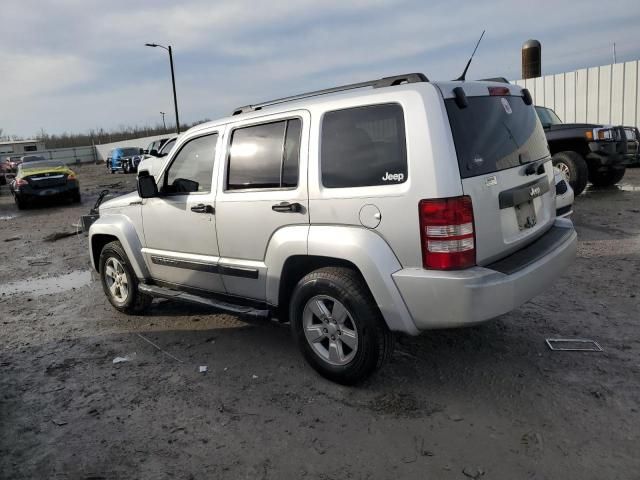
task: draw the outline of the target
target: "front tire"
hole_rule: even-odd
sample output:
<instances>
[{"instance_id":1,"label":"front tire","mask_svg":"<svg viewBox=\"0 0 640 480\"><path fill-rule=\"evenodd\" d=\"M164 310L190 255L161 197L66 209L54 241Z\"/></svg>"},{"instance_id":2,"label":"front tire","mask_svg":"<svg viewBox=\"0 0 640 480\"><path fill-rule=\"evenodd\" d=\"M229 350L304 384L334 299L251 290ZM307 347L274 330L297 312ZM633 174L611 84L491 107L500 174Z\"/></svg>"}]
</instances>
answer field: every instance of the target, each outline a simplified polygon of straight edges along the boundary
<instances>
[{"instance_id":1,"label":"front tire","mask_svg":"<svg viewBox=\"0 0 640 480\"><path fill-rule=\"evenodd\" d=\"M293 336L307 362L321 375L337 383L349 385L361 382L382 366L390 358L393 347L393 336L387 327L375 302L361 277L351 269L339 267L327 267L312 272L301 279L295 288L291 299L289 316Z\"/></svg>"},{"instance_id":2,"label":"front tire","mask_svg":"<svg viewBox=\"0 0 640 480\"><path fill-rule=\"evenodd\" d=\"M142 293L138 290L138 281L134 271L122 246L119 241L113 241L104 246L100 255L99 264L99 273L104 292L112 305L119 311L129 314L140 314L153 302L151 297Z\"/></svg>"},{"instance_id":3,"label":"front tire","mask_svg":"<svg viewBox=\"0 0 640 480\"><path fill-rule=\"evenodd\" d=\"M619 169L611 169L611 168L604 171L599 172L595 171L589 173L589 180L594 186L599 187L604 187L613 185L617 183L624 177L626 170L625 168Z\"/></svg>"},{"instance_id":4,"label":"front tire","mask_svg":"<svg viewBox=\"0 0 640 480\"><path fill-rule=\"evenodd\" d=\"M586 162L580 154L574 151L564 151L553 154L552 161L553 165L560 169L567 179L573 190L576 196L583 192L586 187L588 179L588 167Z\"/></svg>"}]
</instances>

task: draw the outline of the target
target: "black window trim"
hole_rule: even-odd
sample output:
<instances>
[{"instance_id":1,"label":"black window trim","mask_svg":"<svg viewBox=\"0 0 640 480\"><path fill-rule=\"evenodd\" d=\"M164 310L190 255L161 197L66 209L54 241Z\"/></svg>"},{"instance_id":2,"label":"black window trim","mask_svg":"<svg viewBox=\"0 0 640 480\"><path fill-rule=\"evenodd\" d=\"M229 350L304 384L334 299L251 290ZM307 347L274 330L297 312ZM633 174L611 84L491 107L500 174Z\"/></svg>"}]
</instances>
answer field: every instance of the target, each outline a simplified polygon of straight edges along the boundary
<instances>
[{"instance_id":1,"label":"black window trim","mask_svg":"<svg viewBox=\"0 0 640 480\"><path fill-rule=\"evenodd\" d=\"M179 149L173 156L162 172L162 186L160 190L160 196L165 197L173 197L195 195L208 195L214 192L215 180L213 176L215 172L215 163L217 151L217 144L220 139L220 130L216 130L192 137L183 142ZM208 136L212 136L213 135L218 135L218 139L216 143L216 151L214 151L214 160L212 172L212 182L210 191L202 192L181 192L167 193L163 191L167 186L168 177L167 175L176 159L186 145L195 140Z\"/></svg>"},{"instance_id":2,"label":"black window trim","mask_svg":"<svg viewBox=\"0 0 640 480\"><path fill-rule=\"evenodd\" d=\"M322 189L335 190L347 189L351 190L355 189L382 188L391 188L404 185L408 182L410 169L409 166L409 150L407 146L407 119L405 110L401 102L395 101L381 102L354 105L347 107L324 111L320 118L320 126L318 138L318 171L319 183ZM399 183L359 186L335 187L326 186L323 181L322 162L322 151L323 145L322 138L325 116L326 114L359 108L381 106L386 105L395 105L399 106L402 112L402 116L404 123L404 150L407 167L406 179Z\"/></svg>"},{"instance_id":3,"label":"black window trim","mask_svg":"<svg viewBox=\"0 0 640 480\"><path fill-rule=\"evenodd\" d=\"M224 193L240 193L259 192L282 191L296 191L300 186L300 163L302 147L302 141L304 130L304 120L302 115L293 115L273 119L257 121L244 124L237 124L229 129L226 145L224 181L223 189ZM281 122L286 122L283 135L282 146L282 156L280 164L280 183L282 186L283 177L285 150L286 134L288 130L288 121L298 119L301 121L298 163L298 182L296 186L292 187L262 187L235 188L229 189L228 186L231 148L231 144L233 137L233 133L237 130L262 125Z\"/></svg>"}]
</instances>

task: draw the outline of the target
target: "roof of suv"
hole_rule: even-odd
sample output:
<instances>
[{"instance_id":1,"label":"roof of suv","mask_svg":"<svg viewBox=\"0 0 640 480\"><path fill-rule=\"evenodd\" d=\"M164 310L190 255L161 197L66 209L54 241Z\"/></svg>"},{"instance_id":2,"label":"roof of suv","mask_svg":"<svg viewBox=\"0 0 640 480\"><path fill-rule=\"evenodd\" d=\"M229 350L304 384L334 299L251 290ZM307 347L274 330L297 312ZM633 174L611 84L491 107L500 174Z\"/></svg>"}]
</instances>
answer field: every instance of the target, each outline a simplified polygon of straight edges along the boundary
<instances>
[{"instance_id":1,"label":"roof of suv","mask_svg":"<svg viewBox=\"0 0 640 480\"><path fill-rule=\"evenodd\" d=\"M320 105L349 97L356 98L362 98L392 91L418 91L434 87L439 89L444 98L451 98L455 96L453 89L457 87L463 87L467 96L485 96L489 94L488 87L500 87L509 89L510 95L521 95L522 87L514 84L509 84L497 79L490 81L429 81L421 74L409 74L393 77L387 77L377 81L365 82L292 96L236 109L232 115L191 127L190 131L196 131L242 120L262 117L269 114L275 114ZM410 81L402 81L398 83L376 85L375 82L385 82L390 83L389 79L404 79L414 75L421 75L423 79L412 77Z\"/></svg>"}]
</instances>

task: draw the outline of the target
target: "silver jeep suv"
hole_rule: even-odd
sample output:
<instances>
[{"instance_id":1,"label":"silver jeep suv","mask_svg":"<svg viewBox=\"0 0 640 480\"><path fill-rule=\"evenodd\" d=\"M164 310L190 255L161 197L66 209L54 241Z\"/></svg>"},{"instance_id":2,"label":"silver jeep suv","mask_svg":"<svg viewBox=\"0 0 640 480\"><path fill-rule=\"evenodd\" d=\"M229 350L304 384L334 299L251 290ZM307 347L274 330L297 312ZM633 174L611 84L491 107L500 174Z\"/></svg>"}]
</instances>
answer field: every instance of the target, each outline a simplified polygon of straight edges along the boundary
<instances>
[{"instance_id":1,"label":"silver jeep suv","mask_svg":"<svg viewBox=\"0 0 640 480\"><path fill-rule=\"evenodd\" d=\"M241 107L229 117L197 126L182 135L155 177L140 171L138 191L103 203L89 233L91 259L101 278L105 294L116 309L129 313L141 312L156 297L201 303L240 314L276 317L291 324L293 335L307 361L322 375L346 385L362 380L383 364L392 350L394 331L417 336L423 330L473 325L513 310L549 286L573 262L577 237L570 220L556 218L554 176L548 145L528 92L516 85L494 82L429 82L423 74L407 74Z\"/></svg>"}]
</instances>

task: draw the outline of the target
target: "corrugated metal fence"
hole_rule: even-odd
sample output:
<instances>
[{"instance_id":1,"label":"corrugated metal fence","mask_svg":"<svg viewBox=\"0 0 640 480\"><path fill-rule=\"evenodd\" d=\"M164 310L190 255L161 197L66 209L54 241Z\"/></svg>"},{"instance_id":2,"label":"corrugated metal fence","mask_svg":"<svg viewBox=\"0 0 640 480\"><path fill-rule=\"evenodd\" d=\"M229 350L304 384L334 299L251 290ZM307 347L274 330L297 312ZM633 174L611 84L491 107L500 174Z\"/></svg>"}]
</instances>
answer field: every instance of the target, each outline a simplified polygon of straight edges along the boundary
<instances>
[{"instance_id":1,"label":"corrugated metal fence","mask_svg":"<svg viewBox=\"0 0 640 480\"><path fill-rule=\"evenodd\" d=\"M96 153L96 149L92 146L86 146L82 147L78 147L55 149L23 153L22 155L38 155L51 160L59 160L66 164L94 162L97 160Z\"/></svg>"},{"instance_id":2,"label":"corrugated metal fence","mask_svg":"<svg viewBox=\"0 0 640 480\"><path fill-rule=\"evenodd\" d=\"M517 84L530 90L536 105L542 105L553 109L564 122L582 122L633 126L640 127L640 100L639 93L640 71L640 60L622 63L612 64L525 80L516 80Z\"/></svg>"}]
</instances>

